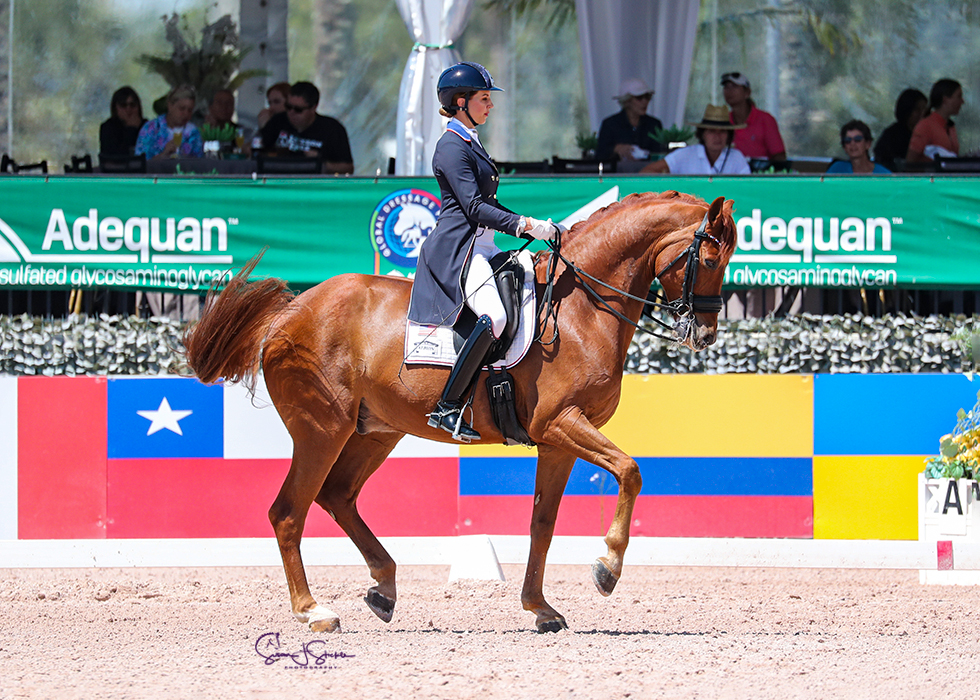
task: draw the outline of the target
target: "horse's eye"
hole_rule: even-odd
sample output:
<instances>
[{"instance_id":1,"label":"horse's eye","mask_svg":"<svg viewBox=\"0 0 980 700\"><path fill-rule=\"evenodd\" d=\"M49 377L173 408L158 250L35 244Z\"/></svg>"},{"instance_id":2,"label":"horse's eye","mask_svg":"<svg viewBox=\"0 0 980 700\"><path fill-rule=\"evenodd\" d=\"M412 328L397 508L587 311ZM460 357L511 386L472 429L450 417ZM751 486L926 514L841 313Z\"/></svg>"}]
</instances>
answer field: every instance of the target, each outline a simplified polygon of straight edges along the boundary
<instances>
[{"instance_id":1,"label":"horse's eye","mask_svg":"<svg viewBox=\"0 0 980 700\"><path fill-rule=\"evenodd\" d=\"M712 270L716 269L718 265L718 261L714 259L707 259L703 262L706 268Z\"/></svg>"}]
</instances>

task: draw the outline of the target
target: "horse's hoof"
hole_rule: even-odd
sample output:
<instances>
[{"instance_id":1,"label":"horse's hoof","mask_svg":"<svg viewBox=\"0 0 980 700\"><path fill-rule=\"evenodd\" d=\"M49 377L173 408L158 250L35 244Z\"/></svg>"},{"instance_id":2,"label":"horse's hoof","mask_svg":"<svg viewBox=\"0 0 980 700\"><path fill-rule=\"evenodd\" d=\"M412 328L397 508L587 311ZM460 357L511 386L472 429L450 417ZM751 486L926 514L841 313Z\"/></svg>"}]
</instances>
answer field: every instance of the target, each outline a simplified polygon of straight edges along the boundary
<instances>
[{"instance_id":1,"label":"horse's hoof","mask_svg":"<svg viewBox=\"0 0 980 700\"><path fill-rule=\"evenodd\" d=\"M295 615L299 620L308 624L310 631L317 633L332 633L341 631L339 616L335 613L328 609L317 604L315 607L308 611Z\"/></svg>"},{"instance_id":2,"label":"horse's hoof","mask_svg":"<svg viewBox=\"0 0 980 700\"><path fill-rule=\"evenodd\" d=\"M601 559L597 559L594 563L591 570L593 580L600 594L604 596L609 596L613 591L618 581L618 577L612 573Z\"/></svg>"},{"instance_id":3,"label":"horse's hoof","mask_svg":"<svg viewBox=\"0 0 980 700\"><path fill-rule=\"evenodd\" d=\"M550 632L555 633L568 628L568 626L563 617L559 616L558 618L553 618L537 623L537 631L540 633L545 633Z\"/></svg>"},{"instance_id":4,"label":"horse's hoof","mask_svg":"<svg viewBox=\"0 0 980 700\"><path fill-rule=\"evenodd\" d=\"M315 620L311 620L309 623L310 630L315 633L341 633L340 621L338 617L334 617L332 618L326 618Z\"/></svg>"},{"instance_id":5,"label":"horse's hoof","mask_svg":"<svg viewBox=\"0 0 980 700\"><path fill-rule=\"evenodd\" d=\"M383 622L387 623L391 621L395 604L395 601L390 599L382 594L375 588L371 588L363 599L368 606Z\"/></svg>"}]
</instances>

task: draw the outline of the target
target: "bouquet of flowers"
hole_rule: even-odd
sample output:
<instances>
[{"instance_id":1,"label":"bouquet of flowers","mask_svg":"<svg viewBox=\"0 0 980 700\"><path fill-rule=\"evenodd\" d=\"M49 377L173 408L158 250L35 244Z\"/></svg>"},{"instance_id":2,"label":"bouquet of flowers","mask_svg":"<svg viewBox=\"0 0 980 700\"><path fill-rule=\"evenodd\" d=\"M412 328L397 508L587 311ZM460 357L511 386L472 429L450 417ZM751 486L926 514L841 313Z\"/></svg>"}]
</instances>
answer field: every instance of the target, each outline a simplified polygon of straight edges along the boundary
<instances>
[{"instance_id":1,"label":"bouquet of flowers","mask_svg":"<svg viewBox=\"0 0 980 700\"><path fill-rule=\"evenodd\" d=\"M961 478L974 479L980 476L980 392L978 392L978 402L968 413L961 408L957 413L957 423L952 432L940 438L940 455L926 459L925 478Z\"/></svg>"}]
</instances>

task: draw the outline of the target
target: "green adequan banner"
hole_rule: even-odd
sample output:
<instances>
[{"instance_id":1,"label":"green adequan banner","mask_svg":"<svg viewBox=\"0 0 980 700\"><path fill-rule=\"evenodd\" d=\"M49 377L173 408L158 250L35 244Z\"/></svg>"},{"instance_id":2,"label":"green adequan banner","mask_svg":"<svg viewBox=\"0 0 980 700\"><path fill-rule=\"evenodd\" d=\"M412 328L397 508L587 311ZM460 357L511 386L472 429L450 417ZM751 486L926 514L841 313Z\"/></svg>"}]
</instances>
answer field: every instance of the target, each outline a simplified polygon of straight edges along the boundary
<instances>
[{"instance_id":1,"label":"green adequan banner","mask_svg":"<svg viewBox=\"0 0 980 700\"><path fill-rule=\"evenodd\" d=\"M228 276L264 248L268 249L255 275L281 277L299 290L344 272L412 275L420 244L433 229L441 202L434 178L327 178L235 179L74 176L46 177L0 177L0 288L115 287L197 292ZM827 287L972 286L980 285L980 180L968 177L825 177L790 176L702 177L644 176L505 177L499 192L501 202L514 211L541 218L576 220L633 192L679 190L711 200L720 195L735 201L739 245L727 272L727 285L743 287L794 285ZM523 241L500 235L498 246L515 248Z\"/></svg>"}]
</instances>

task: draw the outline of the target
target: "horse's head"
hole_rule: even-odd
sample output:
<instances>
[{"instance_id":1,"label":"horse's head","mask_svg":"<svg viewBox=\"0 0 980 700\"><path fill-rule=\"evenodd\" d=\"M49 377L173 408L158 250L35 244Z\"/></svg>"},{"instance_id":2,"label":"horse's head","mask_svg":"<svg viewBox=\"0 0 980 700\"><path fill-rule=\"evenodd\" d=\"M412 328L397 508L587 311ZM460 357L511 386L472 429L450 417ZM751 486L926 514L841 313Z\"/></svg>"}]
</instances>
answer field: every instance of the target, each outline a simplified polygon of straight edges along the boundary
<instances>
[{"instance_id":1,"label":"horse's head","mask_svg":"<svg viewBox=\"0 0 980 700\"><path fill-rule=\"evenodd\" d=\"M669 303L666 307L673 313L675 321L673 332L677 341L696 351L702 350L716 341L718 314L722 307L721 289L726 267L736 247L736 237L734 221L732 216L733 202L718 196L705 213L699 208L693 208L691 223L666 239L653 260L654 273L661 283Z\"/></svg>"}]
</instances>

